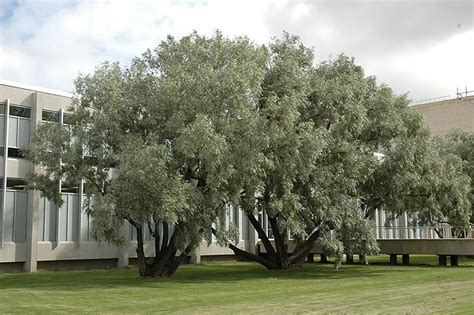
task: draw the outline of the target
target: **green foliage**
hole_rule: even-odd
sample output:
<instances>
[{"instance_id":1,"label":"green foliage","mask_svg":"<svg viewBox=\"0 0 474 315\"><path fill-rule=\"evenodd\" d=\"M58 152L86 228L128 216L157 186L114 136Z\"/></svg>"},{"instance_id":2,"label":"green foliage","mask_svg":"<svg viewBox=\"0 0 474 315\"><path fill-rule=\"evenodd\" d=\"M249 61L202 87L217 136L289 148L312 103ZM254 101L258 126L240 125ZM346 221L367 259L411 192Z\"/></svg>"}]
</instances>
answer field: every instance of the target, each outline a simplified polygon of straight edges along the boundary
<instances>
[{"instance_id":1,"label":"green foliage","mask_svg":"<svg viewBox=\"0 0 474 315\"><path fill-rule=\"evenodd\" d=\"M102 63L92 74L79 76L75 83L77 96L71 125L42 124L37 130L28 153L36 168L30 177L31 184L57 203L61 203L57 182L61 180L73 183L85 178L87 196L93 197L87 207L94 219L97 238L121 241L120 222L125 219L138 228L161 222L169 223L177 234L176 241L182 251L197 246L229 203L240 206L249 216L263 210L276 224L273 234L284 236L288 231L301 242L317 230L321 231L321 243L332 253L375 253L377 248L369 220L376 209L382 209L395 215L407 210L419 213L421 218L433 224L446 218L458 229L467 227L469 179L461 173L467 169L461 162L473 153L461 151L460 138L453 135L450 150L447 154L432 140L419 115L409 109L406 95L396 96L387 85L378 85L374 77L367 77L353 59L343 55L315 66L313 50L305 47L297 37L286 34L265 46L258 46L245 37L230 39L217 32L210 38L193 33L179 40L169 37L155 49L146 52L124 68L117 63ZM224 243L232 236L218 225L217 237ZM330 230L335 231L335 237L328 237Z\"/></svg>"},{"instance_id":2,"label":"green foliage","mask_svg":"<svg viewBox=\"0 0 474 315\"><path fill-rule=\"evenodd\" d=\"M147 51L142 57L134 59L130 67L124 69L117 63L102 63L92 74L79 76L76 81L77 100L73 108L72 125L44 124L37 129L28 157L38 168L29 178L33 186L42 191L44 195L61 204L58 181L78 182L82 177L85 181L86 193L90 199L86 206L94 221L95 238L121 242L120 221L127 220L136 227L144 227L157 222L167 222L178 235L174 240L182 250L195 247L203 237L209 234L209 227L223 209L222 205L239 198L243 180L236 170L237 165L241 170L259 154L254 135L257 127L255 112L266 60L266 49L255 45L246 38L227 39L218 32L210 39L194 33L178 41L170 37L153 51ZM259 168L256 164L249 171L256 172Z\"/></svg>"},{"instance_id":3,"label":"green foliage","mask_svg":"<svg viewBox=\"0 0 474 315\"><path fill-rule=\"evenodd\" d=\"M470 178L470 186L469 199L471 207L471 218L470 220L471 224L474 224L474 133L465 131L457 130L447 135L446 139L439 139L442 143L444 150L449 154L453 154L462 160L464 173Z\"/></svg>"},{"instance_id":4,"label":"green foliage","mask_svg":"<svg viewBox=\"0 0 474 315\"><path fill-rule=\"evenodd\" d=\"M373 193L371 197L377 196L371 200L374 204L383 204L385 209L393 213L399 214L408 209L418 214L419 224L426 224L436 226L446 221L459 230L467 229L470 210L470 204L468 199L469 187L469 177L464 174L461 160L453 154L443 151L437 142L424 135L398 140L394 147L386 151L386 155L380 167L376 172L374 178L369 184Z\"/></svg>"}]
</instances>

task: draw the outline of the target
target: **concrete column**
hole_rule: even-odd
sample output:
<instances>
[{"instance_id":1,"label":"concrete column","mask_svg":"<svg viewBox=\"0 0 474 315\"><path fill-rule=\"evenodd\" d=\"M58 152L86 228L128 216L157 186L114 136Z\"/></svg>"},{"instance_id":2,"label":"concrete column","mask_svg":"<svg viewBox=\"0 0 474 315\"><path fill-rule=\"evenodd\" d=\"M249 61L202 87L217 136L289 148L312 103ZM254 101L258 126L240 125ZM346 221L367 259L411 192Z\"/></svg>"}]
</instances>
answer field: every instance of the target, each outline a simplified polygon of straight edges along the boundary
<instances>
[{"instance_id":1,"label":"concrete column","mask_svg":"<svg viewBox=\"0 0 474 315\"><path fill-rule=\"evenodd\" d=\"M445 255L439 255L439 266L447 266L447 256Z\"/></svg>"},{"instance_id":2,"label":"concrete column","mask_svg":"<svg viewBox=\"0 0 474 315\"><path fill-rule=\"evenodd\" d=\"M456 255L451 255L450 257L450 261L451 267L457 267L459 265L459 261L458 257L460 256Z\"/></svg>"},{"instance_id":3,"label":"concrete column","mask_svg":"<svg viewBox=\"0 0 474 315\"><path fill-rule=\"evenodd\" d=\"M390 254L390 265L394 266L397 265L397 255L395 254Z\"/></svg>"},{"instance_id":4,"label":"concrete column","mask_svg":"<svg viewBox=\"0 0 474 315\"><path fill-rule=\"evenodd\" d=\"M26 243L26 259L23 268L26 272L37 272L37 256L38 234L39 209L40 199L40 192L35 190L28 192L27 224Z\"/></svg>"},{"instance_id":5,"label":"concrete column","mask_svg":"<svg viewBox=\"0 0 474 315\"><path fill-rule=\"evenodd\" d=\"M57 204L56 207L56 219L57 217L56 224L56 239L54 243L53 244L53 248L55 248L59 245L60 239L59 241L60 236L60 232L61 212L60 208ZM61 107L60 112L60 119L59 123L63 125L63 110ZM59 180L58 187L59 192L61 195L62 187L62 180ZM40 112L39 115L42 116L42 112ZM60 163L62 163L61 160L60 158ZM62 199L62 194L61 197Z\"/></svg>"},{"instance_id":6,"label":"concrete column","mask_svg":"<svg viewBox=\"0 0 474 315\"><path fill-rule=\"evenodd\" d=\"M122 246L118 246L118 254L117 267L120 268L124 268L129 266L129 254L128 247L129 243L128 238L129 240L128 233L128 226L126 222L124 221L120 230L120 232L122 236L125 240L125 242Z\"/></svg>"},{"instance_id":7,"label":"concrete column","mask_svg":"<svg viewBox=\"0 0 474 315\"><path fill-rule=\"evenodd\" d=\"M191 252L190 260L190 264L197 264L201 263L201 259L200 246L192 253Z\"/></svg>"},{"instance_id":8,"label":"concrete column","mask_svg":"<svg viewBox=\"0 0 474 315\"><path fill-rule=\"evenodd\" d=\"M10 101L8 98L5 103L5 111L4 118L5 116L4 128L5 126L4 133L4 171L2 185L2 204L0 210L0 248L3 247L4 215L5 210L6 206L6 194L8 170L8 150L9 116Z\"/></svg>"},{"instance_id":9,"label":"concrete column","mask_svg":"<svg viewBox=\"0 0 474 315\"><path fill-rule=\"evenodd\" d=\"M26 259L24 265L24 270L28 272L37 272L37 263L38 227L39 215L40 193L39 191L34 190L32 191L28 191L27 225L26 238ZM35 92L33 105L31 109L31 126L30 133L32 136L42 117L42 109L38 102L38 96ZM60 236L57 233L57 238Z\"/></svg>"},{"instance_id":10,"label":"concrete column","mask_svg":"<svg viewBox=\"0 0 474 315\"><path fill-rule=\"evenodd\" d=\"M409 265L409 254L403 254L402 257L402 261L403 265Z\"/></svg>"},{"instance_id":11,"label":"concrete column","mask_svg":"<svg viewBox=\"0 0 474 315\"><path fill-rule=\"evenodd\" d=\"M126 245L124 246L119 247L119 252L117 262L117 268L125 268L129 266L129 256L128 251Z\"/></svg>"}]
</instances>

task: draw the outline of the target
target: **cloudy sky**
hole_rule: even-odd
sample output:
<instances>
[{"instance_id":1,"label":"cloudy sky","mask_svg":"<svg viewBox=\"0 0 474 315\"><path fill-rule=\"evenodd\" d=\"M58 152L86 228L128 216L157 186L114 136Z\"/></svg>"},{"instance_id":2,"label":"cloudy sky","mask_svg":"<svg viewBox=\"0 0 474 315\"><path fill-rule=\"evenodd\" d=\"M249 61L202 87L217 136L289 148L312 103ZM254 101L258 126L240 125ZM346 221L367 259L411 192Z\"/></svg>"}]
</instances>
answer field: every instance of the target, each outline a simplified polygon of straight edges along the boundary
<instances>
[{"instance_id":1,"label":"cloudy sky","mask_svg":"<svg viewBox=\"0 0 474 315\"><path fill-rule=\"evenodd\" d=\"M217 28L228 36L245 35L259 43L264 43L286 31L301 37L306 45L314 48L318 61L343 53L354 57L366 70L367 74L376 75L379 81L387 83L398 93L410 92L410 99L417 100L447 95L455 96L456 88L474 90L474 0L355 1L279 0L220 0L198 1L189 0L161 1L131 0L127 1L111 0L0 0L0 79L13 81L72 92L74 79L79 72L89 73L103 60L118 61L126 65L132 57L140 54L148 48L153 48L168 34L178 37L189 34L193 29L202 34L211 34Z\"/></svg>"}]
</instances>

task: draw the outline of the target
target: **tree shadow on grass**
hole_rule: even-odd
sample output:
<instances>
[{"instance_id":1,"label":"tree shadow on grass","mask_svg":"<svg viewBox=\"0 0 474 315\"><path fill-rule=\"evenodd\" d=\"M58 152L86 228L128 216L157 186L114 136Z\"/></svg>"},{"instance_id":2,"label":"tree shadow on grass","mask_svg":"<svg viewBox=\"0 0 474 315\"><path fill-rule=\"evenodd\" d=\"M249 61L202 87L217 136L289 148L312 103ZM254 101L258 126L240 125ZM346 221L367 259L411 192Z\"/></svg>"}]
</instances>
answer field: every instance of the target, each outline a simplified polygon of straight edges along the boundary
<instances>
[{"instance_id":1,"label":"tree shadow on grass","mask_svg":"<svg viewBox=\"0 0 474 315\"><path fill-rule=\"evenodd\" d=\"M0 275L0 290L11 289L33 289L53 291L78 291L100 289L109 289L129 287L162 289L177 287L181 284L199 284L237 282L241 281L274 279L283 280L323 280L328 281L346 279L356 279L382 277L392 272L402 272L407 274L407 280L411 273L420 271L415 268L392 269L384 267L353 265L341 266L338 271L330 264L307 263L304 267L287 270L267 270L259 265L251 263L213 263L197 265L183 265L171 279L165 279L139 278L137 268L102 270L40 272L36 274L8 274Z\"/></svg>"}]
</instances>

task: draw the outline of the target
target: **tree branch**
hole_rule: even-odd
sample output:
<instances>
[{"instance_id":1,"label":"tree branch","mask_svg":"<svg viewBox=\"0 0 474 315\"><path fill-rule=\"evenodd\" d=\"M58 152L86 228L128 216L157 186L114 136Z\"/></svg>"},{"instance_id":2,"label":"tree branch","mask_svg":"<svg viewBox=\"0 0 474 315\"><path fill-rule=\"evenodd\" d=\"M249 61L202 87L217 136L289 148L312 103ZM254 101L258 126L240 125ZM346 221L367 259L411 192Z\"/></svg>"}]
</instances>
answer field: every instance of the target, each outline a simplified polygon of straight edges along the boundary
<instances>
[{"instance_id":1,"label":"tree branch","mask_svg":"<svg viewBox=\"0 0 474 315\"><path fill-rule=\"evenodd\" d=\"M275 269L275 264L269 260L264 258L265 257L258 256L256 255L243 250L234 245L230 242L226 240L227 244L228 242L228 247L233 251L235 255L245 258L251 261L254 261L263 265L267 268L270 269ZM217 233L215 229L211 228L212 233L217 237Z\"/></svg>"},{"instance_id":2,"label":"tree branch","mask_svg":"<svg viewBox=\"0 0 474 315\"><path fill-rule=\"evenodd\" d=\"M284 237L282 235L279 230L276 218L268 216L269 221L273 232L275 246L277 250L278 256L279 259L278 264L282 266L284 261L286 261L288 255L287 254Z\"/></svg>"},{"instance_id":3,"label":"tree branch","mask_svg":"<svg viewBox=\"0 0 474 315\"><path fill-rule=\"evenodd\" d=\"M261 240L266 250L268 255L270 256L272 261L276 262L277 255L276 252L268 238L262 227L258 221L253 214L248 214L247 212L247 216L257 232L259 237Z\"/></svg>"},{"instance_id":4,"label":"tree branch","mask_svg":"<svg viewBox=\"0 0 474 315\"><path fill-rule=\"evenodd\" d=\"M293 252L289 259L291 263L297 263L306 257L312 249L314 245L314 243L317 239L320 236L321 232L320 228L318 226L311 234L303 243L298 249Z\"/></svg>"}]
</instances>

